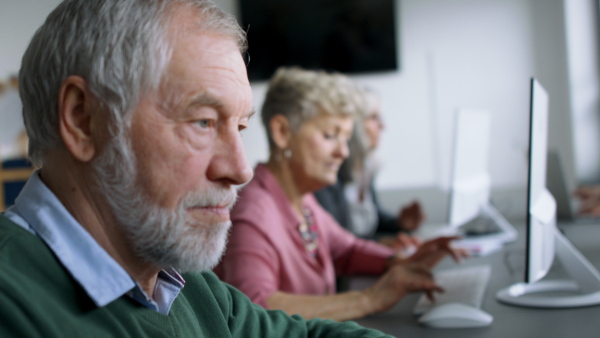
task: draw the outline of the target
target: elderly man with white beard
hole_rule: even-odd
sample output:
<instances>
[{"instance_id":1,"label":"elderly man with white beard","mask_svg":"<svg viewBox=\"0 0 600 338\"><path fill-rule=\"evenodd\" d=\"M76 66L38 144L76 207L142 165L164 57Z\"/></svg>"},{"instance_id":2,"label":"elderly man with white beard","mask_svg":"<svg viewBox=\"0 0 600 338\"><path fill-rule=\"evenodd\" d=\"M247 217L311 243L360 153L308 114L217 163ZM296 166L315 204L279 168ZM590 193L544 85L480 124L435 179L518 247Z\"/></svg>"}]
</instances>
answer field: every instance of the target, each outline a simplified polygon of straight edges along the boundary
<instances>
[{"instance_id":1,"label":"elderly man with white beard","mask_svg":"<svg viewBox=\"0 0 600 338\"><path fill-rule=\"evenodd\" d=\"M12 208L0 217L0 337L228 337L382 336L380 332L364 329L353 323L305 319L278 311L267 311L253 304L237 290L219 281L210 270L222 256L230 223L229 211L236 198L235 186L247 182L253 175L244 155L240 131L247 127L252 111L252 98L243 58L245 35L234 19L206 0L67 0L60 4L36 33L24 55L19 77L24 119L30 142L29 155L39 169L32 175Z\"/></svg>"}]
</instances>

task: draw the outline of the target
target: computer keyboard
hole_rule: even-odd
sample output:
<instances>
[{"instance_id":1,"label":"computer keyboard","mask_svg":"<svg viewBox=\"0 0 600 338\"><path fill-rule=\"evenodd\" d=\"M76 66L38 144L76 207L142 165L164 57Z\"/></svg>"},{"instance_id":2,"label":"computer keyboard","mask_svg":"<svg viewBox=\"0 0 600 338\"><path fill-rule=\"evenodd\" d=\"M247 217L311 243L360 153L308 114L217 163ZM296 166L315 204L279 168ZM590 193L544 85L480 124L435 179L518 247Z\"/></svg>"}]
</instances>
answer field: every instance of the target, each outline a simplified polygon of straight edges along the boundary
<instances>
[{"instance_id":1,"label":"computer keyboard","mask_svg":"<svg viewBox=\"0 0 600 338\"><path fill-rule=\"evenodd\" d=\"M435 293L435 303L430 302L424 293L413 309L414 314L419 315L425 312L435 305L445 303L456 302L465 304L480 308L491 274L491 268L488 264L475 266L456 268L439 271L434 273L436 283L445 289L445 293Z\"/></svg>"}]
</instances>

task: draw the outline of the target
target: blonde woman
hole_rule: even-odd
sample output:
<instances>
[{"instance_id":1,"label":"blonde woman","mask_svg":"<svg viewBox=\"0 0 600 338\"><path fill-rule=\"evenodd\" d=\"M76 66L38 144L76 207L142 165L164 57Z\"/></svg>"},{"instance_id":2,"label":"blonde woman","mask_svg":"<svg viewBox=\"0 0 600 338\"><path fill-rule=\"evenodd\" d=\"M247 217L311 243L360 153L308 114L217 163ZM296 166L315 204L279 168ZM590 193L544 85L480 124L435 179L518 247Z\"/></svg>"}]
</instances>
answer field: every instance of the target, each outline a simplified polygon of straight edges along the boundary
<instances>
[{"instance_id":1,"label":"blonde woman","mask_svg":"<svg viewBox=\"0 0 600 338\"><path fill-rule=\"evenodd\" d=\"M272 78L262 110L262 119L267 131L270 147L269 162L257 165L253 180L242 189L239 200L232 211L232 228L227 249L222 261L215 270L222 280L233 285L243 292L254 302L266 308L283 310L290 314L299 314L306 318L329 318L337 320L347 320L361 317L390 308L409 292L424 291L430 295L442 289L433 281L430 269L448 253L460 259L460 253L452 250L448 243L454 238L441 238L423 244L417 253L407 259L397 258L394 250L375 242L362 239L343 229L318 203L311 193L336 182L339 168L349 152L347 143L352 133L354 115L359 106L357 99L361 94L358 89L346 76L296 68L280 68ZM377 283L368 289L336 294L335 275L365 274L381 275Z\"/></svg>"},{"instance_id":2,"label":"blonde woman","mask_svg":"<svg viewBox=\"0 0 600 338\"><path fill-rule=\"evenodd\" d=\"M412 246L418 245L418 241L405 234L420 227L425 216L419 203L415 201L401 208L397 215L393 215L381 208L373 184L374 178L380 167L379 162L375 155L375 151L379 145L381 133L385 126L381 117L379 97L373 92L364 88L361 91L360 109L357 109L356 124L349 144L350 150L350 156L341 166L336 184L327 187L318 191L314 195L322 206L333 215L340 225L358 236L365 238L376 238L381 242L389 246L396 248L408 249Z\"/></svg>"}]
</instances>

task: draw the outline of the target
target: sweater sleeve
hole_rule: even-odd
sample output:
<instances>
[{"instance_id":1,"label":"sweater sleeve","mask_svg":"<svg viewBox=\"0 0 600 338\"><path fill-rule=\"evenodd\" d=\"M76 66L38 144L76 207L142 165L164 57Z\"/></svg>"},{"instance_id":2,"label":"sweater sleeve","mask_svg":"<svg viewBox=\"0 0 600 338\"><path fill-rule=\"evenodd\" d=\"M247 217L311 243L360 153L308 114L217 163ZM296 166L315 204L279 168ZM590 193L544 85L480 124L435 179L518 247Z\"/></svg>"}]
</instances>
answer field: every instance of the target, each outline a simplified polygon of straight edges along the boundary
<instances>
[{"instance_id":1,"label":"sweater sleeve","mask_svg":"<svg viewBox=\"0 0 600 338\"><path fill-rule=\"evenodd\" d=\"M387 259L394 254L393 250L376 242L359 238L347 230L342 228L328 213L317 206L315 209L318 216L318 224L323 234L324 238L328 243L335 266L337 275L375 274L376 275L384 272L386 267Z\"/></svg>"},{"instance_id":2,"label":"sweater sleeve","mask_svg":"<svg viewBox=\"0 0 600 338\"><path fill-rule=\"evenodd\" d=\"M211 291L212 295L216 298L228 324L232 337L334 337L349 337L392 337L376 330L364 328L353 322L340 322L319 319L307 320L297 315L290 316L281 310L267 310L253 303L242 293L233 287L218 280L214 274L208 272L202 274Z\"/></svg>"},{"instance_id":3,"label":"sweater sleeve","mask_svg":"<svg viewBox=\"0 0 600 338\"><path fill-rule=\"evenodd\" d=\"M381 274L385 271L388 258L394 254L393 250L370 240L361 239L348 232L340 227L332 231L332 236L330 244L335 265L337 275L358 275L362 274L377 275Z\"/></svg>"}]
</instances>

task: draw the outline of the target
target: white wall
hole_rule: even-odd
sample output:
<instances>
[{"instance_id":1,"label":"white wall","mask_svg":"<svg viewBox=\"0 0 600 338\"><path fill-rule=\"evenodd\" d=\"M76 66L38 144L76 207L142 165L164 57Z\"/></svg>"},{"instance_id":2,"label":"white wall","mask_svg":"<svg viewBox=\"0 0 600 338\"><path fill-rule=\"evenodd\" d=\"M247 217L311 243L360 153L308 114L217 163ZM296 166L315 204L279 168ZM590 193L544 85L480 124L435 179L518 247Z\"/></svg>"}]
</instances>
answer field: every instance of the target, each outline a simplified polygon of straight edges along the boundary
<instances>
[{"instance_id":1,"label":"white wall","mask_svg":"<svg viewBox=\"0 0 600 338\"><path fill-rule=\"evenodd\" d=\"M566 62L562 0L403 0L397 2L398 40L401 70L381 75L355 77L356 80L373 88L382 95L383 113L387 126L379 153L386 164L377 181L379 189L410 188L432 186L447 188L449 183L454 116L457 109L463 107L490 110L493 115L490 168L494 187L512 187L525 185L526 179L526 157L528 136L529 77L536 76L546 85L552 99L551 145L566 143L564 151L570 156L571 128L567 90ZM267 155L263 132L256 118L254 129L247 134L248 154L251 161L264 160ZM256 107L260 107L265 87L264 83L253 83ZM236 12L234 0L222 0L218 2Z\"/></svg>"},{"instance_id":2,"label":"white wall","mask_svg":"<svg viewBox=\"0 0 600 338\"><path fill-rule=\"evenodd\" d=\"M6 80L9 76L18 72L20 65L21 58L28 44L30 39L52 9L56 7L60 1L58 0L2 0L0 3L0 80Z\"/></svg>"},{"instance_id":3,"label":"white wall","mask_svg":"<svg viewBox=\"0 0 600 338\"><path fill-rule=\"evenodd\" d=\"M516 0L456 0L450 1L436 0L418 1L401 1L400 21L401 53L404 57L403 68L398 75L398 82L406 82L407 89L385 98L397 100L389 106L395 105L399 115L397 122L410 125L420 118L430 120L431 154L435 160L430 162L430 167L411 171L409 176L392 183L398 173L410 173L403 167L410 166L421 158L420 152L427 149L410 148L415 142L409 138L399 139L392 135L393 125L383 141L382 151L392 156L395 148L404 144L406 149L406 163L398 163L394 170L384 173L381 177L380 185L410 185L411 181L422 182L420 173L434 171L435 177L424 184L447 187L449 182L453 139L454 113L461 107L491 110L493 124L490 163L491 174L494 186L507 186L523 184L525 176L525 165L524 156L527 134L527 80L532 72L531 32L528 2ZM421 96L429 108L425 111L418 106L408 105L404 98L414 96L414 88L409 84L423 82L418 79L428 79ZM415 66L422 69L417 73L403 73L404 69L409 70Z\"/></svg>"},{"instance_id":4,"label":"white wall","mask_svg":"<svg viewBox=\"0 0 600 338\"><path fill-rule=\"evenodd\" d=\"M48 14L60 1L56 0L0 0L0 82L7 82L10 77L17 74L20 66L21 58L31 38L37 29L43 22ZM24 129L21 114L21 105L16 91L0 93L0 158L10 157L20 153L16 143L19 135Z\"/></svg>"}]
</instances>

